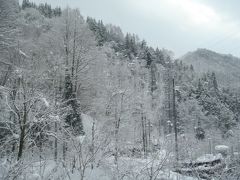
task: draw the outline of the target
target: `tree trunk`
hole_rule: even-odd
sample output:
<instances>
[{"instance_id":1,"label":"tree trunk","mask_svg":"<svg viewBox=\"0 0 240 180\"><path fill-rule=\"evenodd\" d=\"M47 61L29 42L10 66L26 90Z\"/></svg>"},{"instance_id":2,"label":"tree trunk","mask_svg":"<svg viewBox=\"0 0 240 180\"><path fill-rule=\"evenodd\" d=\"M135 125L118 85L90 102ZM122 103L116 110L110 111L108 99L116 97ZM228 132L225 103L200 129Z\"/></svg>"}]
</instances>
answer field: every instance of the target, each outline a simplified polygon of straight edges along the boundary
<instances>
[{"instance_id":1,"label":"tree trunk","mask_svg":"<svg viewBox=\"0 0 240 180\"><path fill-rule=\"evenodd\" d=\"M147 124L146 115L144 115L144 129L145 143L145 154L146 152L145 156L146 158L148 154L147 149L148 151L148 141L147 128Z\"/></svg>"},{"instance_id":2,"label":"tree trunk","mask_svg":"<svg viewBox=\"0 0 240 180\"><path fill-rule=\"evenodd\" d=\"M58 146L58 142L56 137L55 136L54 145L54 160L57 161L58 153L58 149L57 151ZM55 132L57 135L57 122L55 122Z\"/></svg>"},{"instance_id":3,"label":"tree trunk","mask_svg":"<svg viewBox=\"0 0 240 180\"><path fill-rule=\"evenodd\" d=\"M26 126L24 123L21 128L19 129L21 129L19 143L18 158L19 161L21 157L22 157L24 145L24 140L25 136ZM25 117L23 118L27 118L26 117L24 114Z\"/></svg>"},{"instance_id":4,"label":"tree trunk","mask_svg":"<svg viewBox=\"0 0 240 180\"><path fill-rule=\"evenodd\" d=\"M151 150L151 123L149 118L148 121L148 149Z\"/></svg>"},{"instance_id":5,"label":"tree trunk","mask_svg":"<svg viewBox=\"0 0 240 180\"><path fill-rule=\"evenodd\" d=\"M179 159L178 148L178 138L177 121L176 112L175 97L175 84L174 79L172 80L173 84L173 115L174 125L175 141L175 152L177 164L178 164Z\"/></svg>"},{"instance_id":6,"label":"tree trunk","mask_svg":"<svg viewBox=\"0 0 240 180\"><path fill-rule=\"evenodd\" d=\"M19 161L22 156L23 155L24 141L26 130L27 114L27 109L26 94L24 85L23 80L22 78L23 92L23 101L24 99L23 106L23 113L22 122L20 118L20 133L19 146L18 155L18 159Z\"/></svg>"},{"instance_id":7,"label":"tree trunk","mask_svg":"<svg viewBox=\"0 0 240 180\"><path fill-rule=\"evenodd\" d=\"M118 136L119 128L120 118L118 118L117 120L116 118L115 131L115 163L117 166L118 158Z\"/></svg>"},{"instance_id":8,"label":"tree trunk","mask_svg":"<svg viewBox=\"0 0 240 180\"><path fill-rule=\"evenodd\" d=\"M21 131L19 142L18 158L19 161L21 157L22 157L24 145L25 130L25 125Z\"/></svg>"},{"instance_id":9,"label":"tree trunk","mask_svg":"<svg viewBox=\"0 0 240 180\"><path fill-rule=\"evenodd\" d=\"M63 160L66 161L66 154L67 148L67 144L64 139L63 146Z\"/></svg>"},{"instance_id":10,"label":"tree trunk","mask_svg":"<svg viewBox=\"0 0 240 180\"><path fill-rule=\"evenodd\" d=\"M95 147L95 116L93 121L92 128L92 157L94 157L94 153ZM94 158L93 159L91 165L91 169L95 168L94 167L93 162L94 164Z\"/></svg>"},{"instance_id":11,"label":"tree trunk","mask_svg":"<svg viewBox=\"0 0 240 180\"><path fill-rule=\"evenodd\" d=\"M142 124L141 122L142 126L142 137L143 147L144 157L146 157L146 140L145 129L144 116L142 112L141 118Z\"/></svg>"}]
</instances>

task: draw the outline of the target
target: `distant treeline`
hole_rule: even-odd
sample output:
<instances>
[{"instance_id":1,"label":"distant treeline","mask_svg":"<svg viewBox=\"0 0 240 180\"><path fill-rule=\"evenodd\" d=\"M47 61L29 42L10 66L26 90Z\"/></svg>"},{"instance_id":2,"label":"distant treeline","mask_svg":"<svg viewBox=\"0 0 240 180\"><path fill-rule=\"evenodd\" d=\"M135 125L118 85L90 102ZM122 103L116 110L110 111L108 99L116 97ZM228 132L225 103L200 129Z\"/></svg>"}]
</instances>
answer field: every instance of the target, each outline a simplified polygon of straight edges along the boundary
<instances>
[{"instance_id":1,"label":"distant treeline","mask_svg":"<svg viewBox=\"0 0 240 180\"><path fill-rule=\"evenodd\" d=\"M36 3L32 2L31 2L28 0L23 0L21 7L22 9L29 8L34 8L39 10L41 14L45 16L46 17L50 18L58 16L61 16L62 12L61 8L60 7L52 8L51 5L50 5L46 3L44 4L42 3L38 5Z\"/></svg>"}]
</instances>

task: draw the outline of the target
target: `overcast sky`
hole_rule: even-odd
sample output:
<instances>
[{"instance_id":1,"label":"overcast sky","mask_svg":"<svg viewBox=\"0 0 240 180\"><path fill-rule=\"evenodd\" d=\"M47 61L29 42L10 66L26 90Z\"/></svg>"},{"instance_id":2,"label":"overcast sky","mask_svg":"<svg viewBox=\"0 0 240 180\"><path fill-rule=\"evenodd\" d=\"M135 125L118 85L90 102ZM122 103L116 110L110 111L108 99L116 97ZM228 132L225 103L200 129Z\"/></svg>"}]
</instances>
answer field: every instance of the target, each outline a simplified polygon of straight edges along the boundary
<instances>
[{"instance_id":1,"label":"overcast sky","mask_svg":"<svg viewBox=\"0 0 240 180\"><path fill-rule=\"evenodd\" d=\"M189 51L192 51L198 48L207 48L221 53L232 54L240 57L240 13L239 9L240 5L240 0L48 0L47 2L55 6L65 7L67 5L74 8L79 8L84 17L91 16L104 21L104 23L111 23L120 26L124 32L129 32L138 34L140 38L144 39L151 45L155 47L164 48L171 50L175 53L175 57L179 57ZM36 2L46 2L46 0L33 0Z\"/></svg>"}]
</instances>

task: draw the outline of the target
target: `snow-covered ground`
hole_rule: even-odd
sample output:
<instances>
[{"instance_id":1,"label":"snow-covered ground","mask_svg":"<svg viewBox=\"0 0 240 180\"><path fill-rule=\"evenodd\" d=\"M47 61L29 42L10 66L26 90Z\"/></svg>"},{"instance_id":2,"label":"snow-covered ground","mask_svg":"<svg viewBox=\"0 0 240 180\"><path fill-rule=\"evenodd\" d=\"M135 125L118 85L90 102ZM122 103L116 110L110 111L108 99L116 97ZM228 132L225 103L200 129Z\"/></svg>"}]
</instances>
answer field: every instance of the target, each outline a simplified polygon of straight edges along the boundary
<instances>
[{"instance_id":1,"label":"snow-covered ground","mask_svg":"<svg viewBox=\"0 0 240 180\"><path fill-rule=\"evenodd\" d=\"M80 180L81 173L77 170L73 170L65 167L62 162L56 163L50 159L46 161L31 163L25 166L16 178L16 179L21 180L49 180L59 179ZM135 180L139 179L144 180L148 180L149 176L146 171L151 168L152 164L154 168L160 161L154 161L153 165L151 159L142 159L123 157L119 158L118 170L121 177L125 180ZM96 167L92 169L88 168L85 173L84 180L112 180L116 175L116 166L114 163L114 158L110 157L103 162L102 166ZM189 177L178 174L167 169L161 170L155 174L159 179L174 180L195 180L196 178ZM12 166L5 160L1 160L0 165L0 179L4 179Z\"/></svg>"},{"instance_id":2,"label":"snow-covered ground","mask_svg":"<svg viewBox=\"0 0 240 180\"><path fill-rule=\"evenodd\" d=\"M113 180L117 178L125 180L148 180L150 175L150 174L154 177L159 179L170 180L195 180L195 178L184 176L177 173L171 171L170 168L165 166L166 161L166 157L170 157L166 150L161 150L155 155L150 158L145 158L124 157L120 156L118 159L118 166L114 162L114 157L110 155L103 157L95 163L93 170L89 164L84 174L84 180ZM53 180L57 179L66 180L64 179L73 180L80 180L81 175L82 171L72 168L71 160L68 160L65 162L60 161L56 163L55 161L47 159L39 161L40 160L25 160L20 164L15 164L11 162L6 159L0 159L0 180L5 179L11 179L15 178L18 180ZM81 136L77 137L78 142L88 141L87 137L91 137L92 129L94 121L92 117L86 114L82 114L83 125L84 125L85 136ZM97 130L99 124L95 124ZM149 173L152 169L152 173Z\"/></svg>"},{"instance_id":3,"label":"snow-covered ground","mask_svg":"<svg viewBox=\"0 0 240 180\"><path fill-rule=\"evenodd\" d=\"M196 162L197 162L201 163L214 161L219 159L222 160L223 158L221 154L214 155L212 154L206 154L202 156L198 158L197 158Z\"/></svg>"}]
</instances>

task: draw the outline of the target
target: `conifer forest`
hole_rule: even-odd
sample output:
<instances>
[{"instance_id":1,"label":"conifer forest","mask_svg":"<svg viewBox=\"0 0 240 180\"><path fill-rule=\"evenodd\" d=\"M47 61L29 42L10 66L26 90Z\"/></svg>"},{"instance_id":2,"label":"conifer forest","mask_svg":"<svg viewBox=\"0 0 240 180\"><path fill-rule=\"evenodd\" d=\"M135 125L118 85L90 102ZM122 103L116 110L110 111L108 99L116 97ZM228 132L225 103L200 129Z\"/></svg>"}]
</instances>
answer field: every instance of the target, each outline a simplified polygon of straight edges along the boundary
<instances>
[{"instance_id":1,"label":"conifer forest","mask_svg":"<svg viewBox=\"0 0 240 180\"><path fill-rule=\"evenodd\" d=\"M155 46L133 32L125 32L124 28L113 24L106 23L102 20L81 13L81 7L66 6L59 1L59 6L52 5L51 1L42 3L26 0L19 1L13 0L0 0L0 180L206 180L240 180L240 57L204 48L186 52L183 56L176 57L173 51L160 46Z\"/></svg>"}]
</instances>

